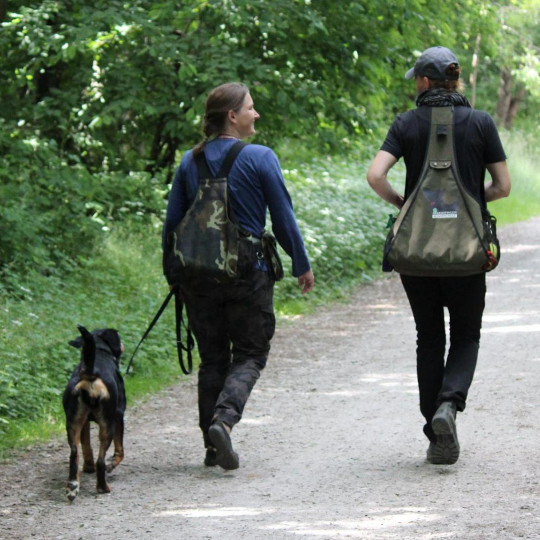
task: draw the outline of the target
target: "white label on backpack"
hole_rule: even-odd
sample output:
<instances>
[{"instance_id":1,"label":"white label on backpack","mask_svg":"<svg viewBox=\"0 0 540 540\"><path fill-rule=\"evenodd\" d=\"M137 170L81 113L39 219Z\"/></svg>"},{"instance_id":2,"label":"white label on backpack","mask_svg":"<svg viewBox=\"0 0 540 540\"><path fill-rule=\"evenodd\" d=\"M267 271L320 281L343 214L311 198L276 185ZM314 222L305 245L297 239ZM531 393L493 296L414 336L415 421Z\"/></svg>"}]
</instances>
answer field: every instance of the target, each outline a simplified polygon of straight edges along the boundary
<instances>
[{"instance_id":1,"label":"white label on backpack","mask_svg":"<svg viewBox=\"0 0 540 540\"><path fill-rule=\"evenodd\" d=\"M448 198L453 196L447 194L446 189L431 189L423 187L422 192L432 210L432 219L456 219L458 216L459 201L455 200L448 203Z\"/></svg>"},{"instance_id":2,"label":"white label on backpack","mask_svg":"<svg viewBox=\"0 0 540 540\"><path fill-rule=\"evenodd\" d=\"M432 219L456 219L458 216L457 210L445 211L438 211L438 209L437 208L433 208L432 215Z\"/></svg>"}]
</instances>

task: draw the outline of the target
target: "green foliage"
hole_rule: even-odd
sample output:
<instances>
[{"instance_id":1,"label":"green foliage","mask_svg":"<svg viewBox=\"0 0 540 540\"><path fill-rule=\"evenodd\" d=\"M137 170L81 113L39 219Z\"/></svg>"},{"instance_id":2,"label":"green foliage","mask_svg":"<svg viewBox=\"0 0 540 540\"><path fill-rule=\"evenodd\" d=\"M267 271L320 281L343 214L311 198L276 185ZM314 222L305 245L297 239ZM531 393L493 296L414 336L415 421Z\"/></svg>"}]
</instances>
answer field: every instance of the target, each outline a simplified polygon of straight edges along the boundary
<instances>
[{"instance_id":1,"label":"green foliage","mask_svg":"<svg viewBox=\"0 0 540 540\"><path fill-rule=\"evenodd\" d=\"M512 182L510 197L490 203L490 211L496 216L500 223L513 223L525 220L532 216L540 215L540 199L538 195L540 188L540 179L537 149L540 143L540 135L538 131L533 135L529 132L515 132L511 134L507 132L502 132L503 145L508 156L508 165Z\"/></svg>"},{"instance_id":2,"label":"green foliage","mask_svg":"<svg viewBox=\"0 0 540 540\"><path fill-rule=\"evenodd\" d=\"M88 259L101 244L109 230L119 222L128 218L133 222L149 224L159 208L164 194L159 188L161 182L144 172L126 174L114 173L91 173L81 165L69 165L54 155L50 145L37 140L18 140L14 137L6 151L7 157L0 172L10 180L0 184L0 196L3 203L0 212L2 231L0 238L0 275L2 282L0 289L14 290L27 271L36 271L45 275L61 275ZM24 161L11 161L11 156L24 157Z\"/></svg>"},{"instance_id":3,"label":"green foliage","mask_svg":"<svg viewBox=\"0 0 540 540\"><path fill-rule=\"evenodd\" d=\"M316 133L320 146L327 149L349 144L350 137L365 133L374 127L377 119L408 104L412 88L403 79L403 72L414 62L415 54L434 43L444 43L461 51L471 49L477 34L494 35L497 11L488 4L471 0L458 0L453 3L422 0L375 0L339 3L329 0L188 0L180 3L143 0L92 2L47 0L40 3L20 2L16 11L7 14L0 37L1 75L7 84L0 100L0 117L7 119L6 130L21 130L23 139L35 138L55 141L58 153L69 162L81 163L90 170L166 170L170 176L177 148L190 146L200 138L200 122L205 96L212 87L230 80L242 80L250 86L259 110L263 113L264 132L259 141L275 143L281 137Z\"/></svg>"},{"instance_id":4,"label":"green foliage","mask_svg":"<svg viewBox=\"0 0 540 540\"><path fill-rule=\"evenodd\" d=\"M338 161L331 158L315 160L301 171L294 169L285 171L285 178L291 186L291 194L294 201L303 200L303 204L297 208L297 216L307 249L313 259L314 271L324 286L338 287L351 280L369 276L380 264L380 242L384 240L384 228L385 220L384 205L369 188L363 176L359 177L359 171L364 169L360 164L351 163L347 169Z\"/></svg>"},{"instance_id":5,"label":"green foliage","mask_svg":"<svg viewBox=\"0 0 540 540\"><path fill-rule=\"evenodd\" d=\"M500 20L503 40L498 42L498 58L502 60L502 66L513 72L516 79L517 84L526 88L532 98L537 102L540 98L538 68L540 61L540 6L537 0L502 1L497 12Z\"/></svg>"},{"instance_id":6,"label":"green foliage","mask_svg":"<svg viewBox=\"0 0 540 540\"><path fill-rule=\"evenodd\" d=\"M538 129L538 7L533 0L484 1L370 0L339 2L332 0L185 0L179 3L156 0L69 0L15 1L1 11L0 41L2 92L0 96L0 229L0 445L25 442L35 424L27 419L63 425L59 396L76 355L67 345L79 322L89 327L116 326L121 330L128 356L167 292L160 270L159 237L167 189L180 152L198 142L205 97L212 87L236 79L249 85L261 118L256 141L277 147L317 278L316 294L300 297L295 279L289 276L276 286L276 307L282 315L305 312L320 302L345 295L353 284L377 274L389 207L373 195L364 182L366 164L393 115L411 107L415 88L402 77L424 48L444 43L458 52L467 82L475 52L479 52L477 106L494 113L501 68L510 70L519 88L528 92L516 124L528 132ZM501 224L537 213L538 169L534 150L538 145L508 133L506 144L513 181L512 197L493 206ZM166 313L139 353L128 386L130 398L178 378L172 331L172 313ZM398 165L391 173L399 183L404 172Z\"/></svg>"}]
</instances>

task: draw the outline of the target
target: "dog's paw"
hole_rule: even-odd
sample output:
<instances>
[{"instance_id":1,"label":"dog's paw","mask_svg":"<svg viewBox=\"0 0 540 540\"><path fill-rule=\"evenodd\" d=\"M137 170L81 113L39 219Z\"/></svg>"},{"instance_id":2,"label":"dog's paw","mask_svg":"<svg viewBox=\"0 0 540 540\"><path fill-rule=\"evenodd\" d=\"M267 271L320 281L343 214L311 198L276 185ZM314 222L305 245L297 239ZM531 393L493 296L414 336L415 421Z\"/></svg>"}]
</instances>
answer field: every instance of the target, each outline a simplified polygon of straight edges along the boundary
<instances>
[{"instance_id":1,"label":"dog's paw","mask_svg":"<svg viewBox=\"0 0 540 540\"><path fill-rule=\"evenodd\" d=\"M69 500L72 501L75 499L79 492L79 482L75 481L69 481L66 486L66 494Z\"/></svg>"},{"instance_id":2,"label":"dog's paw","mask_svg":"<svg viewBox=\"0 0 540 540\"><path fill-rule=\"evenodd\" d=\"M97 484L96 489L98 493L103 494L110 493L111 491L111 489L107 482L106 481L103 485Z\"/></svg>"},{"instance_id":3,"label":"dog's paw","mask_svg":"<svg viewBox=\"0 0 540 540\"><path fill-rule=\"evenodd\" d=\"M88 473L93 473L97 470L96 469L94 462L87 462L85 461L83 465L83 472Z\"/></svg>"},{"instance_id":4,"label":"dog's paw","mask_svg":"<svg viewBox=\"0 0 540 540\"><path fill-rule=\"evenodd\" d=\"M111 457L108 459L107 466L107 472L109 473L115 469L120 463L123 459L123 452L121 453L116 453Z\"/></svg>"}]
</instances>

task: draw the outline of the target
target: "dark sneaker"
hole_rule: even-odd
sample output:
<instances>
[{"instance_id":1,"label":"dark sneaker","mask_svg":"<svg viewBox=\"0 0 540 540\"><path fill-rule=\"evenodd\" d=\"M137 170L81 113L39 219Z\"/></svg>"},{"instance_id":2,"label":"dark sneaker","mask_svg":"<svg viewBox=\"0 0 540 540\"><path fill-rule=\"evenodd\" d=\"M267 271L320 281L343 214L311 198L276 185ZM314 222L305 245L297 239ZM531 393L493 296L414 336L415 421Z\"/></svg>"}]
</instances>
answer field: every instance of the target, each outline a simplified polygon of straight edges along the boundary
<instances>
[{"instance_id":1,"label":"dark sneaker","mask_svg":"<svg viewBox=\"0 0 540 540\"><path fill-rule=\"evenodd\" d=\"M453 464L458 460L460 452L455 419L456 413L456 407L453 402L447 401L441 404L437 410L431 422L432 429L436 436L436 443L431 442L427 452L427 459L433 464Z\"/></svg>"},{"instance_id":2,"label":"dark sneaker","mask_svg":"<svg viewBox=\"0 0 540 540\"><path fill-rule=\"evenodd\" d=\"M239 455L233 450L230 436L225 427L221 422L216 422L210 426L208 433L210 439L215 447L217 452L216 459L216 464L226 470L233 470L239 468Z\"/></svg>"},{"instance_id":3,"label":"dark sneaker","mask_svg":"<svg viewBox=\"0 0 540 540\"><path fill-rule=\"evenodd\" d=\"M208 467L212 467L217 465L217 452L215 448L209 446L209 447L206 448L206 453L204 461L204 465Z\"/></svg>"}]
</instances>

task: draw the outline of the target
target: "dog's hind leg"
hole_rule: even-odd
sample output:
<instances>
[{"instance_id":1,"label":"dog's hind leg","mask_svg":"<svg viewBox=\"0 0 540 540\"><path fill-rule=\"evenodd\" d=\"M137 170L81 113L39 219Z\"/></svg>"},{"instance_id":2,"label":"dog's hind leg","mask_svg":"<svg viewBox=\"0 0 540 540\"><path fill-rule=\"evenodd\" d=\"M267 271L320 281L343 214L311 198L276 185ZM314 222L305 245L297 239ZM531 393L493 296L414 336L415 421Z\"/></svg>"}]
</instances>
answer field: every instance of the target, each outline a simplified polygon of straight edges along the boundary
<instances>
[{"instance_id":1,"label":"dog's hind leg","mask_svg":"<svg viewBox=\"0 0 540 540\"><path fill-rule=\"evenodd\" d=\"M95 464L91 445L90 430L90 422L88 419L83 426L81 432L81 442L83 457L83 471L87 473L95 473Z\"/></svg>"},{"instance_id":2,"label":"dog's hind leg","mask_svg":"<svg viewBox=\"0 0 540 540\"><path fill-rule=\"evenodd\" d=\"M111 490L106 479L106 468L105 459L106 453L112 441L114 428L104 423L99 423L99 438L100 444L97 462L96 461L97 483L96 489L100 493L109 493Z\"/></svg>"},{"instance_id":3,"label":"dog's hind leg","mask_svg":"<svg viewBox=\"0 0 540 540\"><path fill-rule=\"evenodd\" d=\"M67 432L70 449L69 472L68 481L66 487L66 494L69 500L73 501L79 493L80 485L79 456L79 449L81 429L79 424L68 427Z\"/></svg>"},{"instance_id":4,"label":"dog's hind leg","mask_svg":"<svg viewBox=\"0 0 540 540\"><path fill-rule=\"evenodd\" d=\"M120 464L124 457L123 437L124 429L124 424L123 419L119 414L116 419L115 426L114 439L114 454L110 460L107 467L107 471L110 472L116 467Z\"/></svg>"}]
</instances>

